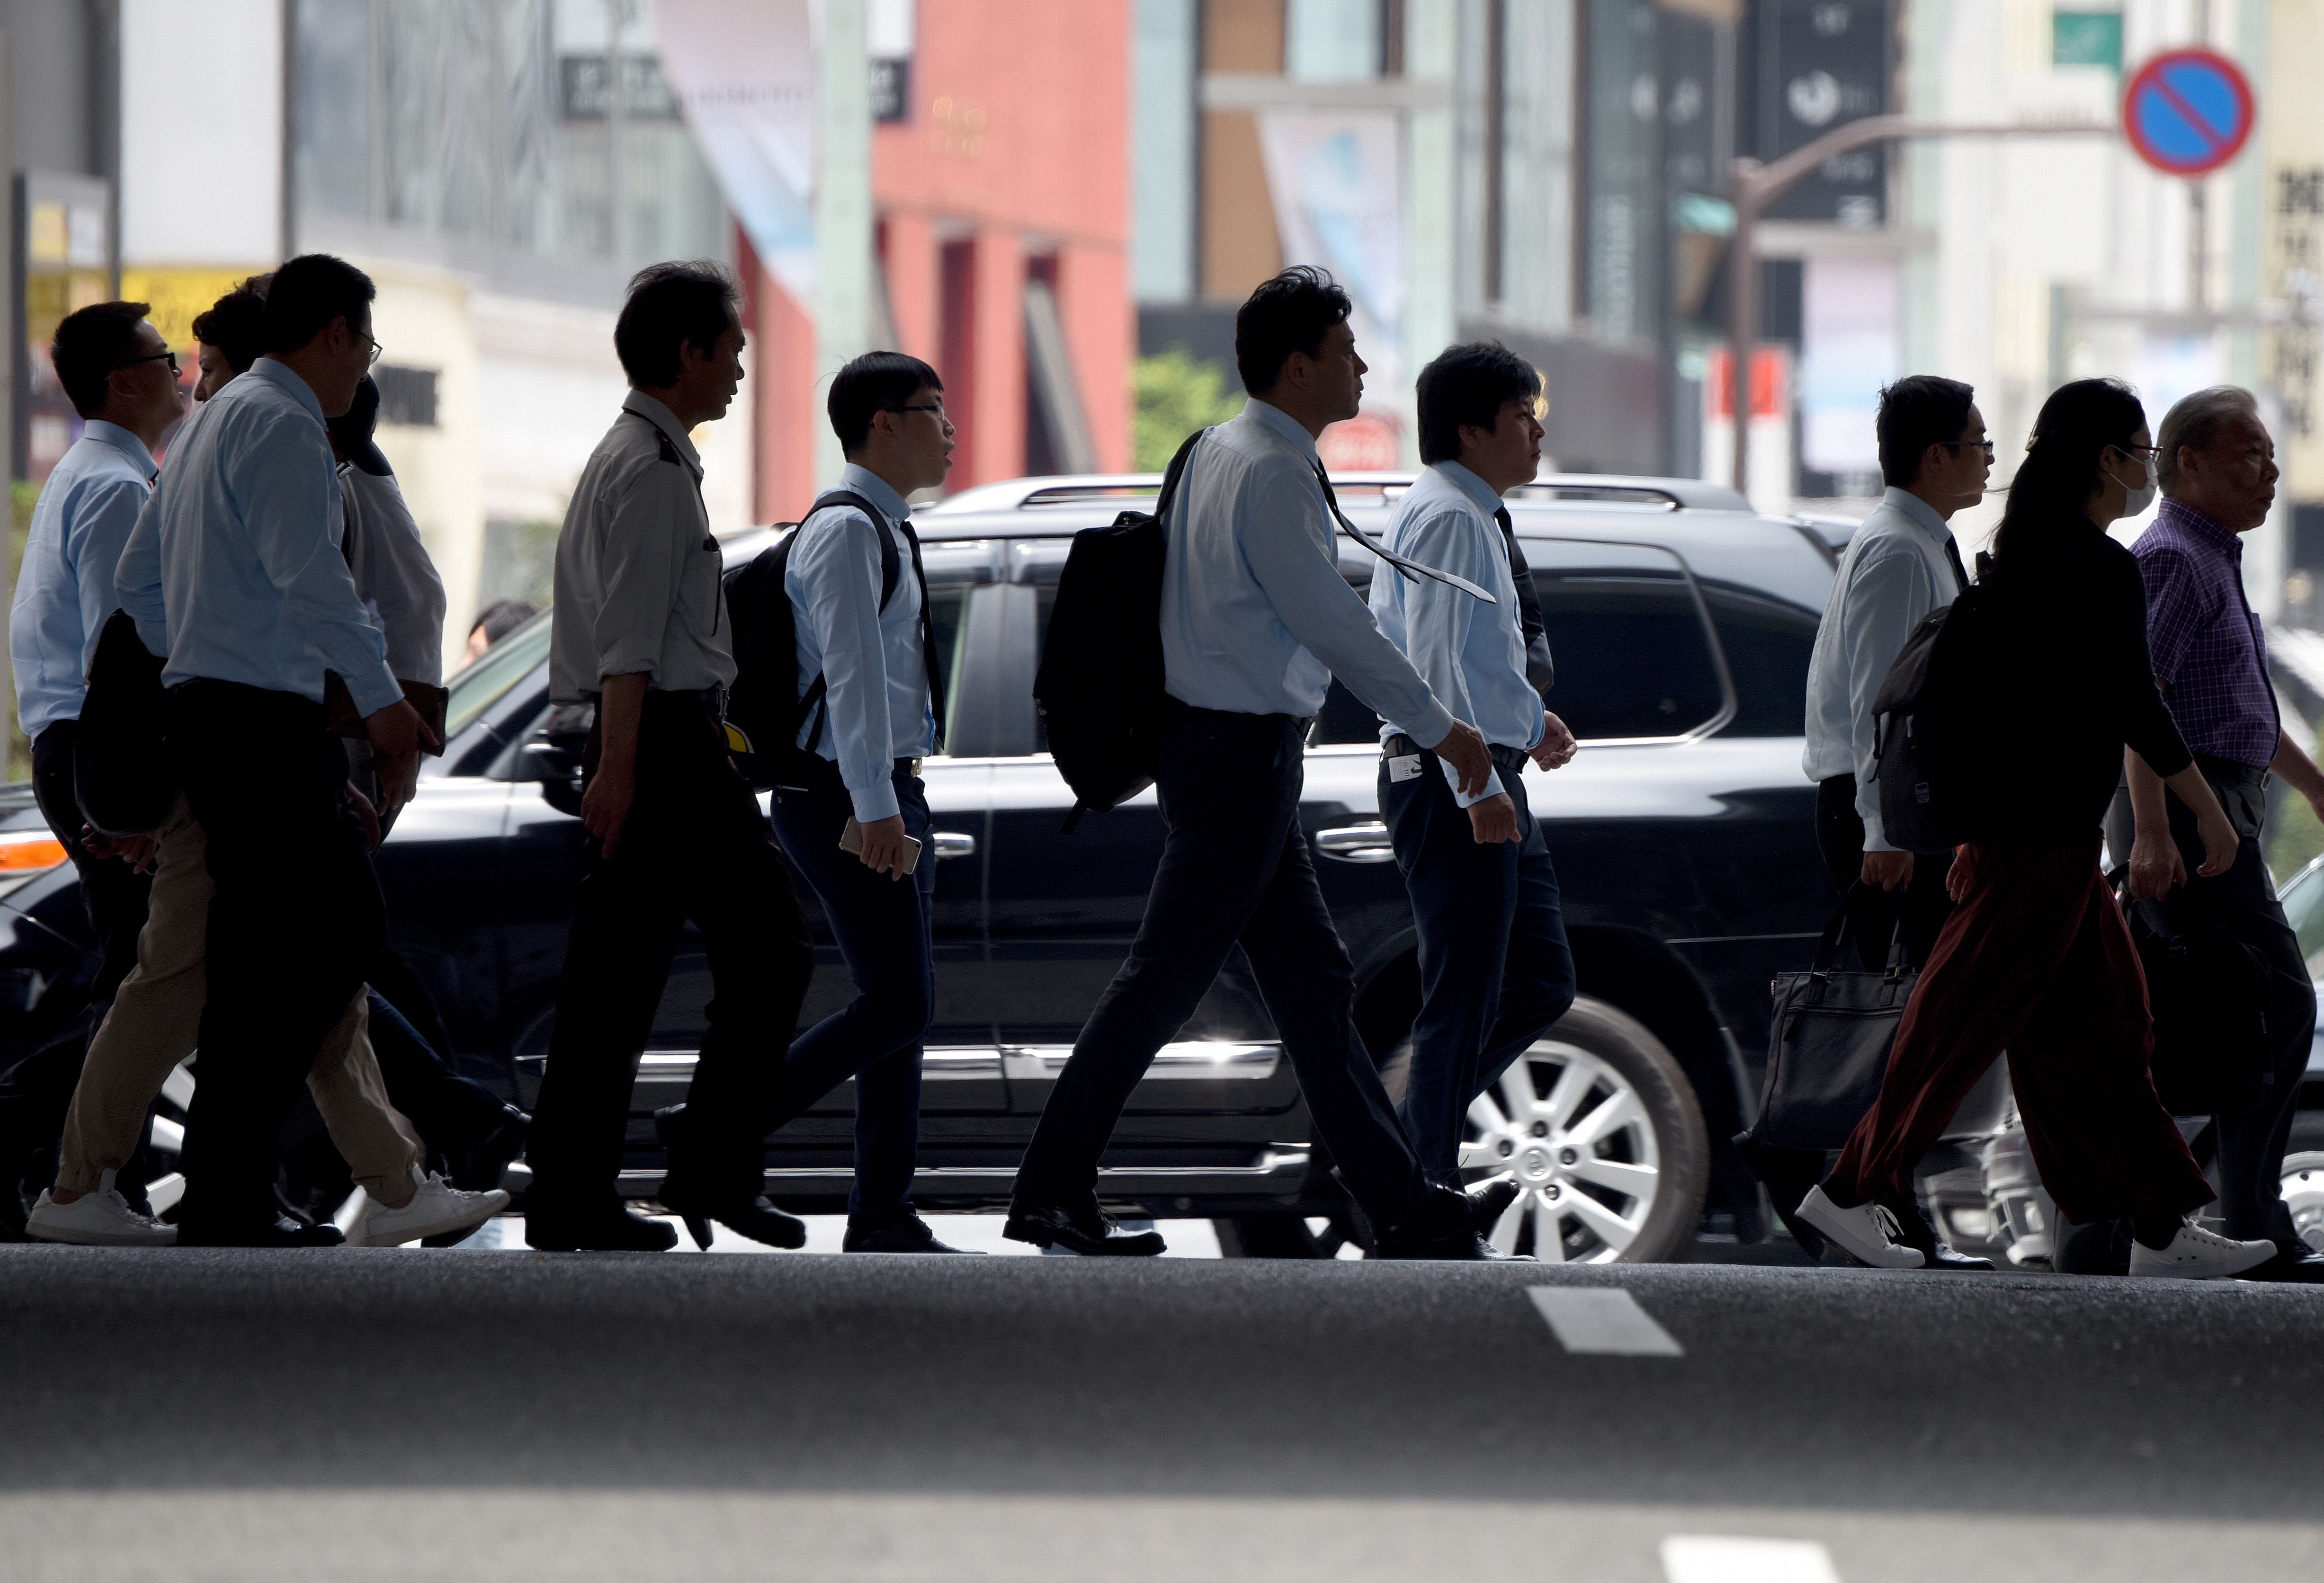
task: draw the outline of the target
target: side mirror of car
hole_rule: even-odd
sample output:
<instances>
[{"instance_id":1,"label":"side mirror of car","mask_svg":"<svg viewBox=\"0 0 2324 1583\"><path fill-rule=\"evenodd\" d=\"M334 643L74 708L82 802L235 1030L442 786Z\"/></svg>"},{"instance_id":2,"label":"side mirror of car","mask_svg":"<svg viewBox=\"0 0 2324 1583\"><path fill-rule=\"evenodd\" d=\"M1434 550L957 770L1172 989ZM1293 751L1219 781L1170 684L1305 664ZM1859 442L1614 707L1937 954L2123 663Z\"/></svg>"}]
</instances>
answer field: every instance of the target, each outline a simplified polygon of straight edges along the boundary
<instances>
[{"instance_id":1,"label":"side mirror of car","mask_svg":"<svg viewBox=\"0 0 2324 1583\"><path fill-rule=\"evenodd\" d=\"M594 706L586 704L556 707L522 745L523 778L540 781L544 800L560 812L577 818L580 815L583 787L583 762L587 741L594 721Z\"/></svg>"}]
</instances>

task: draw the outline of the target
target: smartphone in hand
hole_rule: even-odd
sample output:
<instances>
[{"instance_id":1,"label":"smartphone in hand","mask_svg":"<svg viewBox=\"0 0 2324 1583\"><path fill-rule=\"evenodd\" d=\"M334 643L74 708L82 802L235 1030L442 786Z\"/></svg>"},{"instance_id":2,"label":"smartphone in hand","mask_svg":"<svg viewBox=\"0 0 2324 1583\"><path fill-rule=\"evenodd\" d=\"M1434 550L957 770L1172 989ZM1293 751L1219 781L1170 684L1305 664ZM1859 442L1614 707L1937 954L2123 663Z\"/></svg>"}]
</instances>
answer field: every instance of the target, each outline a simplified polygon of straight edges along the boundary
<instances>
[{"instance_id":1,"label":"smartphone in hand","mask_svg":"<svg viewBox=\"0 0 2324 1583\"><path fill-rule=\"evenodd\" d=\"M850 817L844 825L839 843L842 851L860 858L862 851L862 828L856 819ZM902 870L907 876L914 872L922 852L923 843L919 839L906 835L904 839L906 850Z\"/></svg>"}]
</instances>

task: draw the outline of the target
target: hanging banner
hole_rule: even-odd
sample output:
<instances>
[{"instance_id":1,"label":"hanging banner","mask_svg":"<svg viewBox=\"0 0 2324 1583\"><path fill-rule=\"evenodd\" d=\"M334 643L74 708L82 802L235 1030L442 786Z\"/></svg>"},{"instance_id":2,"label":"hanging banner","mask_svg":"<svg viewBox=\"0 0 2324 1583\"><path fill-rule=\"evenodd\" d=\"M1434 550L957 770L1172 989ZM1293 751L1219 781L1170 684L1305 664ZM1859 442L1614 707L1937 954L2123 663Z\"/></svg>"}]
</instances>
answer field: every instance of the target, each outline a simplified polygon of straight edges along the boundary
<instances>
[{"instance_id":1,"label":"hanging banner","mask_svg":"<svg viewBox=\"0 0 2324 1583\"><path fill-rule=\"evenodd\" d=\"M1384 396L1405 386L1402 318L1405 301L1402 196L1403 142L1397 115L1385 112L1314 112L1264 110L1256 115L1282 253L1286 264L1313 264L1327 270L1352 297L1358 352L1370 367L1367 388Z\"/></svg>"},{"instance_id":2,"label":"hanging banner","mask_svg":"<svg viewBox=\"0 0 2324 1583\"><path fill-rule=\"evenodd\" d=\"M655 0L655 16L661 67L695 141L761 261L796 300L812 302L816 279L814 53L808 0Z\"/></svg>"}]
</instances>

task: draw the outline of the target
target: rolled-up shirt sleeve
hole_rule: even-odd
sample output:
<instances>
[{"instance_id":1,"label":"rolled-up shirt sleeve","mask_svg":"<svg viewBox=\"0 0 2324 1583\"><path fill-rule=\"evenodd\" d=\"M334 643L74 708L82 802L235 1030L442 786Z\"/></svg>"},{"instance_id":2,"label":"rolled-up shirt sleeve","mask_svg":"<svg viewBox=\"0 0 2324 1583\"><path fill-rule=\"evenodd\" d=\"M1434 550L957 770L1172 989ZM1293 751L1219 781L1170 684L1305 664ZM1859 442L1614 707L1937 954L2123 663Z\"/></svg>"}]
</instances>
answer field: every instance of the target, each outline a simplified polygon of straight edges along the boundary
<instances>
[{"instance_id":1,"label":"rolled-up shirt sleeve","mask_svg":"<svg viewBox=\"0 0 2324 1583\"><path fill-rule=\"evenodd\" d=\"M441 685L443 625L448 603L444 586L394 478L354 472L342 482L355 502L359 520L355 572L358 594L377 610L383 630L390 670L400 679L433 686Z\"/></svg>"},{"instance_id":2,"label":"rolled-up shirt sleeve","mask_svg":"<svg viewBox=\"0 0 2324 1583\"><path fill-rule=\"evenodd\" d=\"M1936 588L1925 558L1914 548L1881 555L1856 566L1848 594L1843 639L1850 709L1851 752L1855 769L1857 810L1864 825L1866 851L1895 851L1886 839L1880 812L1880 788L1876 778L1877 733L1873 706L1888 673L1911 633L1935 606Z\"/></svg>"},{"instance_id":3,"label":"rolled-up shirt sleeve","mask_svg":"<svg viewBox=\"0 0 2324 1583\"><path fill-rule=\"evenodd\" d=\"M1449 734L1454 718L1402 652L1382 633L1366 602L1348 584L1328 550L1333 537L1319 487L1312 477L1286 473L1267 482L1239 525L1240 554L1286 629L1362 702L1385 718L1406 722L1423 745L1434 746Z\"/></svg>"},{"instance_id":4,"label":"rolled-up shirt sleeve","mask_svg":"<svg viewBox=\"0 0 2324 1583\"><path fill-rule=\"evenodd\" d=\"M71 547L84 633L81 671L85 678L103 629L114 611L123 607L115 584L121 557L152 492L148 486L131 479L112 479L93 487L77 523L78 543Z\"/></svg>"},{"instance_id":5,"label":"rolled-up shirt sleeve","mask_svg":"<svg viewBox=\"0 0 2324 1583\"><path fill-rule=\"evenodd\" d=\"M804 536L788 561L799 613L815 638L826 688L824 703L827 734L859 823L870 824L899 813L894 788L890 691L880 612L882 560L874 534L880 530L858 511L834 507L800 531Z\"/></svg>"},{"instance_id":6,"label":"rolled-up shirt sleeve","mask_svg":"<svg viewBox=\"0 0 2324 1583\"><path fill-rule=\"evenodd\" d=\"M676 599L676 564L672 536L692 527L691 481L677 464L656 462L641 468L607 512L601 557L603 596L595 629L598 677L642 673L658 680L660 658Z\"/></svg>"},{"instance_id":7,"label":"rolled-up shirt sleeve","mask_svg":"<svg viewBox=\"0 0 2324 1583\"><path fill-rule=\"evenodd\" d=\"M401 690L386 662L383 639L369 621L337 541L342 519L334 464L322 431L288 420L273 425L253 453L266 457L263 465L242 470L239 484L253 551L283 602L286 619L346 683L358 713L366 716L401 701ZM285 458L299 447L312 451L311 463L302 465Z\"/></svg>"},{"instance_id":8,"label":"rolled-up shirt sleeve","mask_svg":"<svg viewBox=\"0 0 2324 1583\"><path fill-rule=\"evenodd\" d=\"M1433 693L1454 716L1473 722L1478 718L1463 662L1478 610L1484 607L1475 597L1432 578L1406 579L1403 593L1408 659ZM1500 549L1498 542L1486 547L1474 516L1457 509L1446 509L1414 524L1396 549L1406 558L1489 586L1495 574L1484 552ZM1450 762L1439 762L1458 805L1465 807L1504 792L1498 769L1489 773L1485 788L1472 797L1461 792L1458 771ZM1403 575L1383 563L1374 575L1396 578Z\"/></svg>"},{"instance_id":9,"label":"rolled-up shirt sleeve","mask_svg":"<svg viewBox=\"0 0 2324 1583\"><path fill-rule=\"evenodd\" d=\"M157 487L143 503L115 566L114 587L120 606L129 613L145 649L157 658L168 657L169 644L160 537L161 491Z\"/></svg>"}]
</instances>

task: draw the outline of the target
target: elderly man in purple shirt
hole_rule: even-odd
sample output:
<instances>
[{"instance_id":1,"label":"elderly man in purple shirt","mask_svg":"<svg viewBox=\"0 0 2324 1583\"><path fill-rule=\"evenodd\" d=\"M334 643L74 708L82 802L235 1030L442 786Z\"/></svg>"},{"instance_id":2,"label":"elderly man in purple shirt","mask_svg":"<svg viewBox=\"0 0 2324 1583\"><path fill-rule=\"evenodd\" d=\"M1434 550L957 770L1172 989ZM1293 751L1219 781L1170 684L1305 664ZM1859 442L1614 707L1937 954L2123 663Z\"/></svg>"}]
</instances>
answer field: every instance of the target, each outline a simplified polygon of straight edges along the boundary
<instances>
[{"instance_id":1,"label":"elderly man in purple shirt","mask_svg":"<svg viewBox=\"0 0 2324 1583\"><path fill-rule=\"evenodd\" d=\"M2244 1279L2324 1280L2324 1257L2305 1248L2280 1194L2280 1169L2299 1086L2310 1055L2318 1003L2301 949L2274 894L2262 841L2269 775L2279 775L2324 816L2324 775L2284 731L2267 667L2264 629L2245 598L2239 535L2260 526L2270 508L2278 475L2272 441L2249 392L2224 385L2199 391L2173 405L2161 426L2156 460L2164 501L2156 521L2133 547L2146 584L2151 658L2172 713L2242 841L2233 867L2214 878L2195 874L2200 854L2191 816L2135 754L2126 755L2126 784L2108 819L2109 846L2130 854L2130 891L2158 924L2233 937L2249 944L2265 965L2265 1063L2244 1104L2217 1118L2219 1202L2230 1238L2273 1239L2280 1254Z\"/></svg>"}]
</instances>

